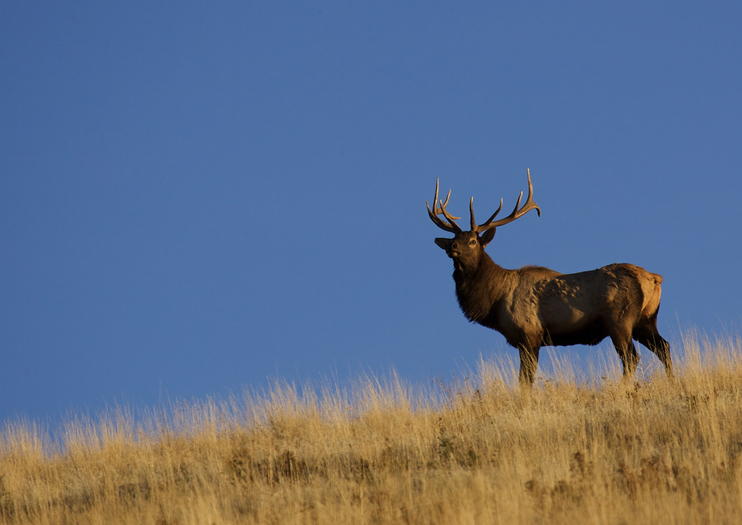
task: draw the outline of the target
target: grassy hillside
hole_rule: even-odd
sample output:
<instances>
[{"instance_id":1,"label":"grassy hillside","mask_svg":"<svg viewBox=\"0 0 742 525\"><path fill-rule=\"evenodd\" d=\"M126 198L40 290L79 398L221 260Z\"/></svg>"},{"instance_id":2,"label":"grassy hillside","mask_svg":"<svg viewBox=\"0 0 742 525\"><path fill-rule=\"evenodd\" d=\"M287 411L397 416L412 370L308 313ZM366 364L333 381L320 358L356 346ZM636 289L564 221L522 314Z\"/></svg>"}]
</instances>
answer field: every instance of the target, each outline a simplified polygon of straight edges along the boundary
<instances>
[{"instance_id":1,"label":"grassy hillside","mask_svg":"<svg viewBox=\"0 0 742 525\"><path fill-rule=\"evenodd\" d=\"M444 394L413 393L397 381L384 386L369 380L352 392L332 392L319 397L282 386L262 398L240 402L181 405L136 423L126 413L68 424L62 444L55 447L30 425L5 427L0 440L0 523L78 524L343 523L702 523L738 523L742 512L742 344L735 340L721 344L686 344L684 358L676 357L678 377L671 382L659 374L631 385L609 378L592 387L565 378L543 381L528 395L511 386L510 373L483 363L478 377Z\"/></svg>"}]
</instances>

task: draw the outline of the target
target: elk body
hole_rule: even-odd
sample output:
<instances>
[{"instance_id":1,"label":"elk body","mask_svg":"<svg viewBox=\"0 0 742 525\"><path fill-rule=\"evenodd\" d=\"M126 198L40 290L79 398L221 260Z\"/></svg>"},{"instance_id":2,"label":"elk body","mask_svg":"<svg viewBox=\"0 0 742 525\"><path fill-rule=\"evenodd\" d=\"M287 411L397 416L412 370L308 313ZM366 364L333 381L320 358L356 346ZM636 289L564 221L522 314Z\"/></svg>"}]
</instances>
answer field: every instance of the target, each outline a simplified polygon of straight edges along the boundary
<instances>
[{"instance_id":1,"label":"elk body","mask_svg":"<svg viewBox=\"0 0 742 525\"><path fill-rule=\"evenodd\" d=\"M541 211L533 199L533 184L528 170L528 197L521 207L522 191L510 216L495 220L502 207L502 203L487 221L478 225L475 220L472 197L470 201L470 230L464 232L456 222L459 218L452 215L446 209L451 193L444 200L439 200L439 188L437 180L432 210L426 202L429 217L438 227L453 234L453 238L436 238L435 242L453 261L457 300L464 314L469 320L500 332L520 353L520 382L528 385L533 382L538 363L539 351L542 346L586 344L595 345L609 336L621 360L625 378L634 374L639 358L633 340L637 341L656 354L664 366L668 375L673 375L669 343L659 334L656 323L660 303L662 277L635 265L623 263L613 264L589 271L565 274L541 266L528 266L513 270L500 267L485 253L485 248L494 238L496 228L514 221L532 210Z\"/></svg>"}]
</instances>

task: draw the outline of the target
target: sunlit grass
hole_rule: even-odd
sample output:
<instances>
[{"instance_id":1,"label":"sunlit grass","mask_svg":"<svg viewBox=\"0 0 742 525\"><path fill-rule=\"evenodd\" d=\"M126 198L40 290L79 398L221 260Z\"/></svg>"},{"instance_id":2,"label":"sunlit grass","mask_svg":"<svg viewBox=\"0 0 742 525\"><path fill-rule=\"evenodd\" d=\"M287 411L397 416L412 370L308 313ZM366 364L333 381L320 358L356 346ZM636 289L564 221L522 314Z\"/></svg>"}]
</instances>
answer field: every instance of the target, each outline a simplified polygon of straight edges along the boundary
<instances>
[{"instance_id":1,"label":"sunlit grass","mask_svg":"<svg viewBox=\"0 0 742 525\"><path fill-rule=\"evenodd\" d=\"M31 423L6 425L0 438L0 523L78 524L351 523L737 523L742 509L742 343L739 339L712 341L689 337L675 355L677 377L673 382L656 368L645 369L639 382L621 382L616 363L605 364L590 374L599 380L587 383L558 352L551 356L553 372L541 376L532 392L522 393L515 385L516 370L512 360L501 365L485 360L455 384L415 389L394 375L384 381L368 377L347 388L304 388L278 383L269 392L225 400L177 404L136 416L121 408L98 418L70 420L56 440Z\"/></svg>"}]
</instances>

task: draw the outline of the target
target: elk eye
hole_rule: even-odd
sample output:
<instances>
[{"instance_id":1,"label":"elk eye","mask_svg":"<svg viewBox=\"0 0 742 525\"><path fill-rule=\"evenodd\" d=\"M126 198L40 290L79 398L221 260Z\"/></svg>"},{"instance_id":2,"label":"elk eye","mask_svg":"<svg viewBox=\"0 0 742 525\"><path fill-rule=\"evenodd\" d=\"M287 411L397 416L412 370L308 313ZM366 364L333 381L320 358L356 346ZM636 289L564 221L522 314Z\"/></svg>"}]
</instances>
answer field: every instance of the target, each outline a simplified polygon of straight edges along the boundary
<instances>
[{"instance_id":1,"label":"elk eye","mask_svg":"<svg viewBox=\"0 0 742 525\"><path fill-rule=\"evenodd\" d=\"M473 245L472 246L477 244L477 240L476 239L472 239L469 241L469 245Z\"/></svg>"}]
</instances>

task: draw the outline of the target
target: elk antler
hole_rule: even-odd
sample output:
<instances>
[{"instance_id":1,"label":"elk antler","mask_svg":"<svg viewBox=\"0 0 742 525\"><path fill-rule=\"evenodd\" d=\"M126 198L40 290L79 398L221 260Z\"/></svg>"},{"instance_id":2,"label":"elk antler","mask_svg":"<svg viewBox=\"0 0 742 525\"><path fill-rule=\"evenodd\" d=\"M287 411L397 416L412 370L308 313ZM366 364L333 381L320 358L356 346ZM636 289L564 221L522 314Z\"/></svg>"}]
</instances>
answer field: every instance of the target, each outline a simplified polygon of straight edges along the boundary
<instances>
[{"instance_id":1,"label":"elk antler","mask_svg":"<svg viewBox=\"0 0 742 525\"><path fill-rule=\"evenodd\" d=\"M534 208L540 217L541 212L540 208L533 200L533 187L530 173L530 169L527 170L528 188L528 194L526 202L520 208L520 204L523 194L522 190L519 195L515 207L511 213L506 217L496 221L494 219L502 209L503 201L501 198L498 208L495 211L484 223L477 225L474 212L474 199L472 196L469 203L470 219L470 227L472 232L479 233L507 224L521 217ZM447 211L446 207L451 196L450 189L444 202L439 199L439 182L436 178L436 183L435 194L433 204L433 211L426 200L426 208L431 219L437 226L446 231L453 233L457 233L462 231L460 227L454 222L460 218L452 215ZM445 222L437 215L443 215L446 220Z\"/></svg>"},{"instance_id":2,"label":"elk antler","mask_svg":"<svg viewBox=\"0 0 742 525\"><path fill-rule=\"evenodd\" d=\"M533 200L533 187L530 173L530 169L527 169L528 189L528 194L526 202L519 208L523 193L521 190L513 210L507 217L494 221L494 219L501 209L502 205L502 198L498 208L486 222L475 227L476 224L474 220L473 209L473 197L470 206L472 231L481 232L507 224L521 217L533 209L537 210L537 215L541 216L541 209Z\"/></svg>"},{"instance_id":3,"label":"elk antler","mask_svg":"<svg viewBox=\"0 0 742 525\"><path fill-rule=\"evenodd\" d=\"M481 225L477 225L475 219L473 205L474 199L473 195L470 199L470 203L469 207L470 213L470 223L471 231L478 232L484 227L490 223L497 215L501 211L503 203L503 199L501 198L498 208L495 211L489 218L486 222Z\"/></svg>"},{"instance_id":4,"label":"elk antler","mask_svg":"<svg viewBox=\"0 0 742 525\"><path fill-rule=\"evenodd\" d=\"M433 209L432 211L429 204L426 200L426 208L430 218L437 226L446 231L453 233L457 233L462 231L460 227L454 222L461 217L456 217L448 213L446 207L452 194L450 189L444 203L444 201L439 200L439 180L436 178L436 185L433 203ZM448 224L437 216L443 214Z\"/></svg>"}]
</instances>

